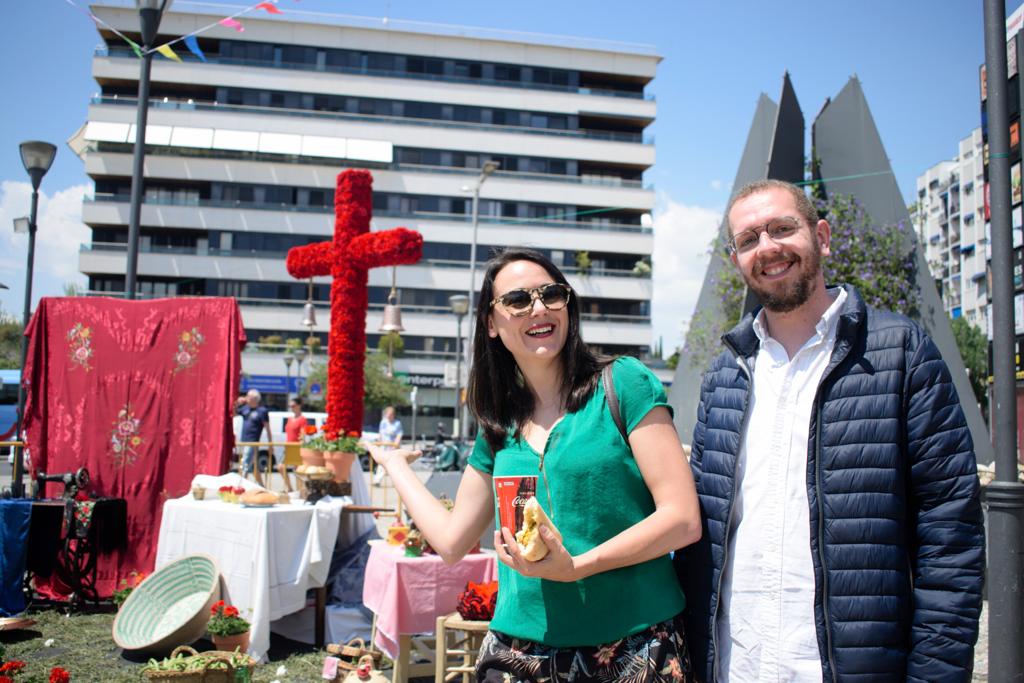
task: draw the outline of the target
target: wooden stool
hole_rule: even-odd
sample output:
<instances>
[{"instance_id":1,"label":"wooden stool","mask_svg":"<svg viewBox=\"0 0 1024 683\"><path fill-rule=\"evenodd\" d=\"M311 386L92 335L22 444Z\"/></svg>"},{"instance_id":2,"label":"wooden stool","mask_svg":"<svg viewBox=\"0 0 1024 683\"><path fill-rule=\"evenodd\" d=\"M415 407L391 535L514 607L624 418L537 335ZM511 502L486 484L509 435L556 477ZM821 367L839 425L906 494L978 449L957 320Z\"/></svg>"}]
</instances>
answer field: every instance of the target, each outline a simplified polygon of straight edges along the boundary
<instances>
[{"instance_id":1,"label":"wooden stool","mask_svg":"<svg viewBox=\"0 0 1024 683\"><path fill-rule=\"evenodd\" d=\"M484 636L489 628L489 621L474 621L464 620L457 612L450 615L437 618L436 626L435 683L444 683L457 679L461 673L462 683L471 683L475 669L475 661ZM449 664L449 657L456 657L454 663Z\"/></svg>"}]
</instances>

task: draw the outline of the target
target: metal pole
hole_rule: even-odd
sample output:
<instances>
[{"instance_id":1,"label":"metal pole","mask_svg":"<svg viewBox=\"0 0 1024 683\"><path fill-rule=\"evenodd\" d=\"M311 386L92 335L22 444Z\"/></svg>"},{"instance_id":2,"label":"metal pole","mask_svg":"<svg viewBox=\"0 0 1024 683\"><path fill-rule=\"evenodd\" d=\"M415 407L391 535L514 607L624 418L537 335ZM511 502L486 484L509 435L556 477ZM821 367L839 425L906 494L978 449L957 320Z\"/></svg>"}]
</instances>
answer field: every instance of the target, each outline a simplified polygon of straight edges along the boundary
<instances>
[{"instance_id":1,"label":"metal pole","mask_svg":"<svg viewBox=\"0 0 1024 683\"><path fill-rule=\"evenodd\" d=\"M1003 682L1024 681L1023 617L1022 576L1024 552L1024 485L1019 484L1017 472L1015 348L1014 317L1013 250L1010 215L1009 138L1005 6L1004 0L984 0L984 21L987 82L987 109L989 125L989 181L991 222L994 407L996 480L988 485L985 496L988 508L989 540L988 594L989 602L989 675L991 680Z\"/></svg>"},{"instance_id":2,"label":"metal pole","mask_svg":"<svg viewBox=\"0 0 1024 683\"><path fill-rule=\"evenodd\" d=\"M22 433L26 398L25 389L26 376L25 369L27 360L28 338L25 333L29 324L31 312L31 300L34 265L34 256L38 200L38 190L35 186L32 193L29 226L29 237L23 318L23 332L21 340L21 357L16 424L15 439L24 442L24 437ZM24 498L24 488L23 481L24 471L23 467L24 445L19 448L15 448L13 479L11 489L12 498Z\"/></svg>"},{"instance_id":3,"label":"metal pole","mask_svg":"<svg viewBox=\"0 0 1024 683\"><path fill-rule=\"evenodd\" d=\"M461 341L461 327L462 315L457 315L456 357L457 361L456 372L456 386L453 419L458 420L458 437L464 441L464 429L461 412L461 368L462 356L460 347ZM456 434L454 423L452 433L454 438Z\"/></svg>"},{"instance_id":4,"label":"metal pole","mask_svg":"<svg viewBox=\"0 0 1024 683\"><path fill-rule=\"evenodd\" d=\"M140 8L140 21L143 44L140 62L140 72L137 105L136 134L134 145L127 254L125 294L127 299L135 299L141 209L144 179L145 134L147 124L152 56L150 50L155 40L165 2L158 8Z\"/></svg>"},{"instance_id":5,"label":"metal pole","mask_svg":"<svg viewBox=\"0 0 1024 683\"><path fill-rule=\"evenodd\" d=\"M479 196L482 183L486 176L481 176L474 187L472 206L472 230L470 256L470 268L468 297L469 301L468 318L469 322L467 340L465 345L466 365L470 368L473 338L475 306L474 302L476 258L479 216ZM468 438L468 421L466 414L467 407L460 407L457 394L456 414L460 416L459 431L459 436L463 442ZM461 337L461 324L460 326L460 339Z\"/></svg>"}]
</instances>

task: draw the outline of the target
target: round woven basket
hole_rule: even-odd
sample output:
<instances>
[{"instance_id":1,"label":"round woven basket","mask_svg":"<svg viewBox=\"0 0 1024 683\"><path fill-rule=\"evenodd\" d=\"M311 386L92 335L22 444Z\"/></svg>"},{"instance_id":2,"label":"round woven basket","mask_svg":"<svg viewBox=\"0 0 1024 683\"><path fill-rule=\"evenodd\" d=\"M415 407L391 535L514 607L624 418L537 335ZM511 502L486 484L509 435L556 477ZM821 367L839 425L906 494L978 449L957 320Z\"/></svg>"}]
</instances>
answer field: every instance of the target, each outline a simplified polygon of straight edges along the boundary
<instances>
[{"instance_id":1,"label":"round woven basket","mask_svg":"<svg viewBox=\"0 0 1024 683\"><path fill-rule=\"evenodd\" d=\"M121 607L113 623L113 639L122 649L152 654L168 652L177 646L192 643L204 634L210 615L210 608L220 596L219 569L213 557L201 553L182 557L158 569L135 588Z\"/></svg>"}]
</instances>

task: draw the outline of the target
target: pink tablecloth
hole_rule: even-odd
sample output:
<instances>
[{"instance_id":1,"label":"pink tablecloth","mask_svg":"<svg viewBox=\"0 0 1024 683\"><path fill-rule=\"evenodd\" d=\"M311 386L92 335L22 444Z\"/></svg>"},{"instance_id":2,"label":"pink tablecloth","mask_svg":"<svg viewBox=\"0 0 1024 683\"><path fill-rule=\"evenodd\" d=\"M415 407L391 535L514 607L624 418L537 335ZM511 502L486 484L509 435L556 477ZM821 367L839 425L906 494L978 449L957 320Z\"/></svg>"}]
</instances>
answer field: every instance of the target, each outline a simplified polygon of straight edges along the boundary
<instances>
[{"instance_id":1,"label":"pink tablecloth","mask_svg":"<svg viewBox=\"0 0 1024 683\"><path fill-rule=\"evenodd\" d=\"M400 635L434 632L436 617L454 612L458 597L465 589L467 582L487 582L497 580L496 558L493 552L470 554L453 566L446 566L437 555L429 555L418 558L406 558L401 546L389 546L383 541L370 542L372 547L365 573L363 597L364 604L377 615L376 645L393 659L399 654L398 640Z\"/></svg>"}]
</instances>

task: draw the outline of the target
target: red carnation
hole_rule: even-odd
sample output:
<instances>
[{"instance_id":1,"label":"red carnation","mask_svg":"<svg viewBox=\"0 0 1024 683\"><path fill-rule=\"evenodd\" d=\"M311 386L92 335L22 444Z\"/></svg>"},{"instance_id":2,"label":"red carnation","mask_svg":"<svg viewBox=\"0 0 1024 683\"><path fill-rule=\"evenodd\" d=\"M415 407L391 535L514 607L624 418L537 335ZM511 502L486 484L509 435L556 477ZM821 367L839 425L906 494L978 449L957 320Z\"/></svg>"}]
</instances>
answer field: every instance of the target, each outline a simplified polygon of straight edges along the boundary
<instances>
[{"instance_id":1,"label":"red carnation","mask_svg":"<svg viewBox=\"0 0 1024 683\"><path fill-rule=\"evenodd\" d=\"M9 674L13 675L19 673L26 667L26 663L24 661L16 660L11 660L0 666L0 673Z\"/></svg>"},{"instance_id":2,"label":"red carnation","mask_svg":"<svg viewBox=\"0 0 1024 683\"><path fill-rule=\"evenodd\" d=\"M0 675L0 683L14 683L13 679L5 675Z\"/></svg>"},{"instance_id":3,"label":"red carnation","mask_svg":"<svg viewBox=\"0 0 1024 683\"><path fill-rule=\"evenodd\" d=\"M218 600L211 608L211 614L217 614L225 606L225 602L222 600Z\"/></svg>"},{"instance_id":4,"label":"red carnation","mask_svg":"<svg viewBox=\"0 0 1024 683\"><path fill-rule=\"evenodd\" d=\"M71 677L68 671L60 667L53 667L50 672L49 683L70 683Z\"/></svg>"},{"instance_id":5,"label":"red carnation","mask_svg":"<svg viewBox=\"0 0 1024 683\"><path fill-rule=\"evenodd\" d=\"M313 435L317 432L317 427L312 424L307 424L304 428L304 433L308 435Z\"/></svg>"},{"instance_id":6,"label":"red carnation","mask_svg":"<svg viewBox=\"0 0 1024 683\"><path fill-rule=\"evenodd\" d=\"M228 617L234 617L239 615L238 609L234 606L227 606L224 611L224 615Z\"/></svg>"}]
</instances>

